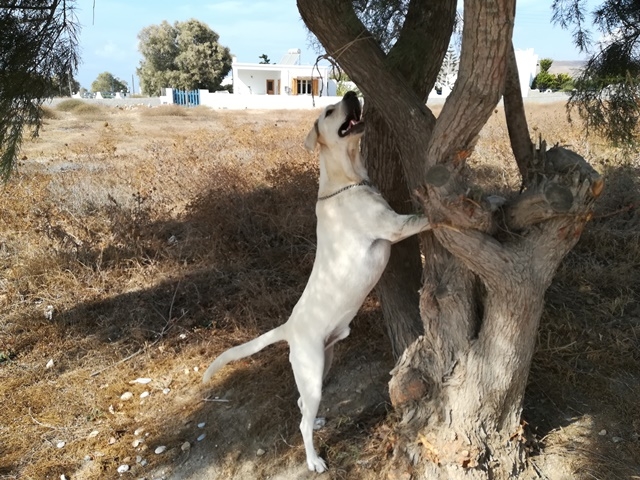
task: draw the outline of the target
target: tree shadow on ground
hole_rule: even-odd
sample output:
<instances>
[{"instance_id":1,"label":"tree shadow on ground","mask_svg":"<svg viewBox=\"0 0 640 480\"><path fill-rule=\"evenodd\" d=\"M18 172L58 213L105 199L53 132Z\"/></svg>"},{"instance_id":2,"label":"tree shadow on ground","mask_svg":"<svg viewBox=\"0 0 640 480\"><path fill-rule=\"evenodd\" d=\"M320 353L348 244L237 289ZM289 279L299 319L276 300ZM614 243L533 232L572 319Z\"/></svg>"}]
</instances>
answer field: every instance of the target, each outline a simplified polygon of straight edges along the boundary
<instances>
[{"instance_id":1,"label":"tree shadow on ground","mask_svg":"<svg viewBox=\"0 0 640 480\"><path fill-rule=\"evenodd\" d=\"M548 291L525 400L524 417L536 434L544 453L572 459L570 478L632 478L640 474L640 405L636 400L640 394L640 296L636 286L640 284L640 212L640 169L631 165L604 170L605 192L597 203L594 218L586 228L578 244L563 261Z\"/></svg>"}]
</instances>

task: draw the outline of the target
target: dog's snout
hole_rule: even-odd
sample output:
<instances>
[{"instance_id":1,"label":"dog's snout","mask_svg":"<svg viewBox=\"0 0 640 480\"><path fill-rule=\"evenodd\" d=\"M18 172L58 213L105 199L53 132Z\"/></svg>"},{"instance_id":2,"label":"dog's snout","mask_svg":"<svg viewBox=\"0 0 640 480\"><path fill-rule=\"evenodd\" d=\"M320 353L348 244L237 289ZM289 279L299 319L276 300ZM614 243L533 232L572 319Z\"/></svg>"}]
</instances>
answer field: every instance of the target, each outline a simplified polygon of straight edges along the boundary
<instances>
[{"instance_id":1,"label":"dog's snout","mask_svg":"<svg viewBox=\"0 0 640 480\"><path fill-rule=\"evenodd\" d=\"M353 91L348 91L343 97L343 101L347 108L348 112L355 112L353 111L360 112L360 102L355 92Z\"/></svg>"}]
</instances>

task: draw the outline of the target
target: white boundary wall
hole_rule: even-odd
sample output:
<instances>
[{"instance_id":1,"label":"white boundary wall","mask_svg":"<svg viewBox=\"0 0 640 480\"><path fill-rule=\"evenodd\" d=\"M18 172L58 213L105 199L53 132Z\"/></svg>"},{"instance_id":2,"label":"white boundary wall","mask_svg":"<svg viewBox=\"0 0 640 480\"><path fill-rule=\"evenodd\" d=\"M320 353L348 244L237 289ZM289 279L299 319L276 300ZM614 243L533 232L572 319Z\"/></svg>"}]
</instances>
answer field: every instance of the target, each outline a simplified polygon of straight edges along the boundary
<instances>
[{"instance_id":1,"label":"white boundary wall","mask_svg":"<svg viewBox=\"0 0 640 480\"><path fill-rule=\"evenodd\" d=\"M210 92L207 90L200 90L200 105L206 106L215 109L231 109L235 110L250 109L266 110L275 109L305 109L322 108L328 105L336 103L343 97L333 96L314 96L313 99L311 95L240 95L218 92ZM160 97L160 104L169 104L173 103L173 90L169 88L165 88L165 95Z\"/></svg>"}]
</instances>

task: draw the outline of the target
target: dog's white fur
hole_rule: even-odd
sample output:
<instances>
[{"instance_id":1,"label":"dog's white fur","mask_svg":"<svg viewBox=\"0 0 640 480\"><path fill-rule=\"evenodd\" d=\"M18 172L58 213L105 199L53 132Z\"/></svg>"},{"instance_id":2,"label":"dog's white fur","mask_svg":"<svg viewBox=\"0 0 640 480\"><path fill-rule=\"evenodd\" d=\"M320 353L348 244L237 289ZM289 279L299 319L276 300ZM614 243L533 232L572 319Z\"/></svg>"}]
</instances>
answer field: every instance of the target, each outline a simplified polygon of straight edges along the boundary
<instances>
[{"instance_id":1,"label":"dog's white fur","mask_svg":"<svg viewBox=\"0 0 640 480\"><path fill-rule=\"evenodd\" d=\"M357 185L369 178L359 153L359 141L365 126L360 121L359 99L350 93L340 102L325 109L306 138L305 146L310 152L320 145L319 200L316 205L317 225L317 251L314 265L306 287L287 322L251 341L227 350L212 363L204 374L203 381L207 382L221 368L228 363L253 354L274 342L286 340L290 347L290 359L300 397L298 402L302 415L300 427L305 447L308 469L321 473L326 470L325 461L317 455L313 443L312 432L321 397L323 379L330 367L335 342L347 337L350 331L349 325L369 293L378 281L388 261L391 244L428 229L430 225L423 215L399 215L393 211L379 193L368 185ZM343 137L337 132L349 124L349 133ZM350 124L345 122L354 116L355 109L357 118Z\"/></svg>"}]
</instances>

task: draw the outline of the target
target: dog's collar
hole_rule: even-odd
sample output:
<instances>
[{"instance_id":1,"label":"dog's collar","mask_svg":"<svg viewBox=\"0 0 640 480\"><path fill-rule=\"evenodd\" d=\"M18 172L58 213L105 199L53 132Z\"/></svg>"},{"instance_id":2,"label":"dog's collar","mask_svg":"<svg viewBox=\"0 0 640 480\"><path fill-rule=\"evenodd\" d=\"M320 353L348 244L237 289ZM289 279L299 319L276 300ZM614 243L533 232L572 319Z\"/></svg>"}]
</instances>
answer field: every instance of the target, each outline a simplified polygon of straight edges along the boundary
<instances>
[{"instance_id":1,"label":"dog's collar","mask_svg":"<svg viewBox=\"0 0 640 480\"><path fill-rule=\"evenodd\" d=\"M364 180L356 184L352 184L344 187L328 195L320 197L318 197L317 201L320 201L328 199L341 193L349 189L360 186L367 186L371 187L372 185L368 180Z\"/></svg>"}]
</instances>

